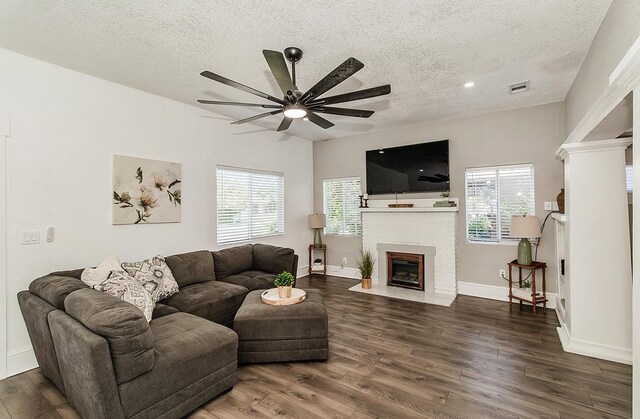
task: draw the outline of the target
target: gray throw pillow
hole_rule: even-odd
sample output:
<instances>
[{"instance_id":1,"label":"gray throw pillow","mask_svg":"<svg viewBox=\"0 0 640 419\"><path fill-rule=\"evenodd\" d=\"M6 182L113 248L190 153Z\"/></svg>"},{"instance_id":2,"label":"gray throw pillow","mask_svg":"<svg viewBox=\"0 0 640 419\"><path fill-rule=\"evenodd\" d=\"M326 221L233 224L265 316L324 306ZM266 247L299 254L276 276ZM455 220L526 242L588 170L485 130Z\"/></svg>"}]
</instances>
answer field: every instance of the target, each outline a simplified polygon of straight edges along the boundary
<instances>
[{"instance_id":1,"label":"gray throw pillow","mask_svg":"<svg viewBox=\"0 0 640 419\"><path fill-rule=\"evenodd\" d=\"M141 262L129 263L122 263L122 268L130 275L142 284L145 288L152 296L154 302L161 301L178 292L179 286L165 260L162 256L159 255Z\"/></svg>"}]
</instances>

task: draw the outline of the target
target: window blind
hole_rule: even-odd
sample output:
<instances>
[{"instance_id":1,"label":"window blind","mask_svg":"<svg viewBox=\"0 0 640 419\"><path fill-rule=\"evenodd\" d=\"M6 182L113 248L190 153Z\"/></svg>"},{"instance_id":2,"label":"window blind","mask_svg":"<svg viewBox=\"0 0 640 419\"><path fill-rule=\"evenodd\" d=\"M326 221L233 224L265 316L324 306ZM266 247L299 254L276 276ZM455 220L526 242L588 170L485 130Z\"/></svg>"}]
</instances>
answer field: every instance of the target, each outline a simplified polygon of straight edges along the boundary
<instances>
[{"instance_id":1,"label":"window blind","mask_svg":"<svg viewBox=\"0 0 640 419\"><path fill-rule=\"evenodd\" d=\"M217 243L227 243L280 234L284 234L284 175L280 173L267 172L222 166L217 166Z\"/></svg>"},{"instance_id":2,"label":"window blind","mask_svg":"<svg viewBox=\"0 0 640 419\"><path fill-rule=\"evenodd\" d=\"M360 178L339 178L337 179L325 179L323 182L323 206L326 217L326 223L325 234L342 235L352 235L356 236L361 234L361 218L359 210L359 196L361 193L361 182Z\"/></svg>"},{"instance_id":3,"label":"window blind","mask_svg":"<svg viewBox=\"0 0 640 419\"><path fill-rule=\"evenodd\" d=\"M465 172L467 239L474 242L496 242L514 240L509 234L511 216L527 214L535 215L535 207L534 168L532 164L476 168L468 168Z\"/></svg>"},{"instance_id":4,"label":"window blind","mask_svg":"<svg viewBox=\"0 0 640 419\"><path fill-rule=\"evenodd\" d=\"M626 177L626 188L628 193L632 193L633 191L633 165L626 165L625 169Z\"/></svg>"}]
</instances>

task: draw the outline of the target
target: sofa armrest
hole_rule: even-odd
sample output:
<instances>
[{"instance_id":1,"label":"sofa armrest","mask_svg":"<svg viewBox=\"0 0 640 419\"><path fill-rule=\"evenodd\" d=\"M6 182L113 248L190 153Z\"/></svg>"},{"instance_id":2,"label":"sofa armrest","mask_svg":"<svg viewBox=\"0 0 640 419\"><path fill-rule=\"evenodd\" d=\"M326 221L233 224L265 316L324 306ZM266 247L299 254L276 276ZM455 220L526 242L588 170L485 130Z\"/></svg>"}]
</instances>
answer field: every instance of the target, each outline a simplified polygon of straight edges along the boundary
<instances>
[{"instance_id":1,"label":"sofa armrest","mask_svg":"<svg viewBox=\"0 0 640 419\"><path fill-rule=\"evenodd\" d=\"M57 310L49 313L48 317L56 354L58 360L66 394L72 405L84 419L117 419L124 418L124 413L122 408L108 344L104 338L92 332L79 322L63 312Z\"/></svg>"}]
</instances>

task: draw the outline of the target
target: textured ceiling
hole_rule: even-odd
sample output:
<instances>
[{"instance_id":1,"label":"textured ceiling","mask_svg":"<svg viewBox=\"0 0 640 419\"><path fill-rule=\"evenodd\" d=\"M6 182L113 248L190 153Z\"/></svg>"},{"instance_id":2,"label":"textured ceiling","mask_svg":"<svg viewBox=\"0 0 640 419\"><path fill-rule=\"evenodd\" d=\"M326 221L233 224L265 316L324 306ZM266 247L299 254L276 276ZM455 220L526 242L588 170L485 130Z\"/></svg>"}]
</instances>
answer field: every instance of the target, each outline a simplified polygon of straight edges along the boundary
<instances>
[{"instance_id":1,"label":"textured ceiling","mask_svg":"<svg viewBox=\"0 0 640 419\"><path fill-rule=\"evenodd\" d=\"M364 69L332 90L327 95L391 83L392 95L347 104L352 107L377 111L370 119L327 116L336 126L326 131L306 121L295 121L287 133L312 140L334 138L428 120L441 119L564 100L610 4L610 0L436 0L280 1L239 0L227 1L195 0L3 0L0 6L0 46L65 67L190 104L197 99L252 101L261 99L199 76L200 71L209 70L274 95L280 92L261 53L262 49L281 50L290 45L304 49L304 58L297 68L298 86L304 91L351 55L366 64ZM252 108L202 107L220 114L220 119L245 118L260 112ZM239 133L277 127L282 118L274 116L237 128ZM531 79L531 91L509 96L507 84ZM467 80L476 82L472 90L462 87Z\"/></svg>"}]
</instances>

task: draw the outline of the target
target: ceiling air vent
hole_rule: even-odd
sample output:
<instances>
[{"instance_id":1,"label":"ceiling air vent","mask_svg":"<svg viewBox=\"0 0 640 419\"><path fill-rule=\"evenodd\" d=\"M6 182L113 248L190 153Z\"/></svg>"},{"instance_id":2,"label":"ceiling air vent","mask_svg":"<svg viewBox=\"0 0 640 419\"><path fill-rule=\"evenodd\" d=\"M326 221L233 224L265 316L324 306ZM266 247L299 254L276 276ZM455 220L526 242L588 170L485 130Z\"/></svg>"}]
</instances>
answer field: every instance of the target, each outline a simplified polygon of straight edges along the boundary
<instances>
[{"instance_id":1,"label":"ceiling air vent","mask_svg":"<svg viewBox=\"0 0 640 419\"><path fill-rule=\"evenodd\" d=\"M529 90L529 84L530 84L529 80L525 81L511 84L508 86L509 94L513 94L525 92Z\"/></svg>"}]
</instances>

